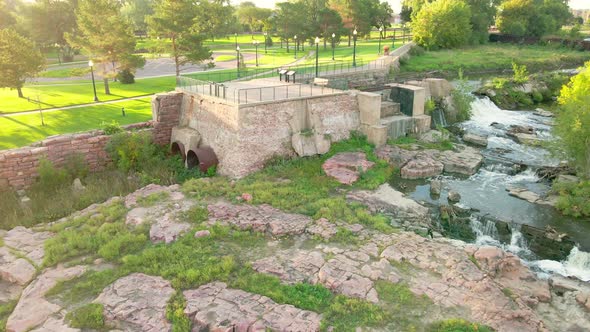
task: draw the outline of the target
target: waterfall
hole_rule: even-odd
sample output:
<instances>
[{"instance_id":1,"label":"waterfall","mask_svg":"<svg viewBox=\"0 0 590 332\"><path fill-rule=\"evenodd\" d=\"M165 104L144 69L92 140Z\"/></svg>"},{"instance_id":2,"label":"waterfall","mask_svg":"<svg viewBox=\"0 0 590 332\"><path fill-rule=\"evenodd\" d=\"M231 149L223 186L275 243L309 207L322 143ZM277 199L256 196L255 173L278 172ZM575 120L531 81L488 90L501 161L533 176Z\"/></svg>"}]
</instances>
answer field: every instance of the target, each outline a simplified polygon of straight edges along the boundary
<instances>
[{"instance_id":1,"label":"waterfall","mask_svg":"<svg viewBox=\"0 0 590 332\"><path fill-rule=\"evenodd\" d=\"M499 247L506 251L521 255L530 255L531 253L525 239L520 231L520 226L516 224L511 226L511 236L509 244L505 244L500 241L500 237L495 223L490 220L481 221L472 215L470 225L476 236L475 244L480 245L486 245Z\"/></svg>"},{"instance_id":2,"label":"waterfall","mask_svg":"<svg viewBox=\"0 0 590 332\"><path fill-rule=\"evenodd\" d=\"M439 126L445 127L448 125L447 122L445 115L443 110L436 108L432 113L432 120L437 128Z\"/></svg>"},{"instance_id":3,"label":"waterfall","mask_svg":"<svg viewBox=\"0 0 590 332\"><path fill-rule=\"evenodd\" d=\"M590 253L582 251L578 247L574 247L571 251L566 260L562 262L560 262L549 260L543 260L532 262L531 266L541 270L548 277L552 272L567 277L575 277L584 281L590 281Z\"/></svg>"}]
</instances>

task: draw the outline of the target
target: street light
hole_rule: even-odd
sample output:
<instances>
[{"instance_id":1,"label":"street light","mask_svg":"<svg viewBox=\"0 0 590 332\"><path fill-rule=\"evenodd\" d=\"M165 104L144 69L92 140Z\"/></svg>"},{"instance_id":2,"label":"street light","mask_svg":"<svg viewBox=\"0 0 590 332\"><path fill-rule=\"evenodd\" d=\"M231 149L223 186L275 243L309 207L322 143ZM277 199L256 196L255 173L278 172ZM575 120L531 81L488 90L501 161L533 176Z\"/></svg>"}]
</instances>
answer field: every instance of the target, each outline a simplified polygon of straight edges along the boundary
<instances>
[{"instance_id":1,"label":"street light","mask_svg":"<svg viewBox=\"0 0 590 332\"><path fill-rule=\"evenodd\" d=\"M237 33L234 33L235 39L235 47L237 48L238 47L237 38Z\"/></svg>"},{"instance_id":2,"label":"street light","mask_svg":"<svg viewBox=\"0 0 590 332\"><path fill-rule=\"evenodd\" d=\"M381 46L382 34L383 28L381 27L379 27L379 45L378 54L381 54Z\"/></svg>"},{"instance_id":3,"label":"street light","mask_svg":"<svg viewBox=\"0 0 590 332\"><path fill-rule=\"evenodd\" d=\"M298 48L297 35L294 36L295 44L296 44L295 47L295 54L294 58L297 59L297 52Z\"/></svg>"},{"instance_id":4,"label":"street light","mask_svg":"<svg viewBox=\"0 0 590 332\"><path fill-rule=\"evenodd\" d=\"M258 50L259 42L258 40L254 40L253 43L255 47L256 51L255 50L256 58L256 67L258 67Z\"/></svg>"},{"instance_id":5,"label":"street light","mask_svg":"<svg viewBox=\"0 0 590 332\"><path fill-rule=\"evenodd\" d=\"M93 69L94 64L92 60L89 60L88 64L90 68L91 72L92 82L93 83L94 99L95 102L98 102L99 100L97 96L96 89L95 81Z\"/></svg>"},{"instance_id":6,"label":"street light","mask_svg":"<svg viewBox=\"0 0 590 332\"><path fill-rule=\"evenodd\" d=\"M265 50L265 54L267 54L267 49L268 39L267 35L269 34L266 32L264 32L265 42L264 40Z\"/></svg>"},{"instance_id":7,"label":"street light","mask_svg":"<svg viewBox=\"0 0 590 332\"><path fill-rule=\"evenodd\" d=\"M332 33L332 60L335 60L334 54L335 52L335 37L336 37L335 33Z\"/></svg>"},{"instance_id":8,"label":"street light","mask_svg":"<svg viewBox=\"0 0 590 332\"><path fill-rule=\"evenodd\" d=\"M397 31L395 27L393 29L393 36L392 47L392 51L395 47L396 33L396 31Z\"/></svg>"},{"instance_id":9,"label":"street light","mask_svg":"<svg viewBox=\"0 0 590 332\"><path fill-rule=\"evenodd\" d=\"M240 76L240 47L238 46L236 47L237 57L237 78L241 77Z\"/></svg>"},{"instance_id":10,"label":"street light","mask_svg":"<svg viewBox=\"0 0 590 332\"><path fill-rule=\"evenodd\" d=\"M356 67L356 46L357 36L357 32L356 27L353 32L353 39L354 43L353 50L353 67Z\"/></svg>"},{"instance_id":11,"label":"street light","mask_svg":"<svg viewBox=\"0 0 590 332\"><path fill-rule=\"evenodd\" d=\"M318 77L318 70L319 48L320 38L318 37L315 38L316 50L316 64L315 73L315 77Z\"/></svg>"}]
</instances>

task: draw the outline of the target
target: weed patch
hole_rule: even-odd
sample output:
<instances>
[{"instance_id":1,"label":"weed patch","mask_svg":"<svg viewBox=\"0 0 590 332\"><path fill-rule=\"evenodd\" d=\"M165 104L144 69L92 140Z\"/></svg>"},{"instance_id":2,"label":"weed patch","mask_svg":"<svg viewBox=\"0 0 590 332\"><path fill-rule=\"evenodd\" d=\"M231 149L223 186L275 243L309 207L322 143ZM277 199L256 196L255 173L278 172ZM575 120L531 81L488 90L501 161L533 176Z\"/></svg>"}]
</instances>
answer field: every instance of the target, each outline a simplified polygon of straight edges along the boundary
<instances>
[{"instance_id":1,"label":"weed patch","mask_svg":"<svg viewBox=\"0 0 590 332\"><path fill-rule=\"evenodd\" d=\"M472 323L462 319L451 319L435 323L429 326L427 330L429 332L492 332L493 330L486 326L475 323Z\"/></svg>"},{"instance_id":2,"label":"weed patch","mask_svg":"<svg viewBox=\"0 0 590 332\"><path fill-rule=\"evenodd\" d=\"M96 303L89 303L70 312L66 314L66 319L69 325L74 328L81 328L99 330L103 330L105 327L105 321L103 313L103 305Z\"/></svg>"},{"instance_id":3,"label":"weed patch","mask_svg":"<svg viewBox=\"0 0 590 332\"><path fill-rule=\"evenodd\" d=\"M168 320L172 325L172 332L190 332L192 326L191 322L184 312L186 305L186 300L183 295L181 291L177 291L170 299L167 305L166 312L166 316Z\"/></svg>"},{"instance_id":4,"label":"weed patch","mask_svg":"<svg viewBox=\"0 0 590 332\"><path fill-rule=\"evenodd\" d=\"M336 331L356 331L356 326L369 327L377 327L384 326L388 318L387 313L379 306L363 300L337 295L331 305L323 314L322 327L322 331L327 331L331 326Z\"/></svg>"},{"instance_id":5,"label":"weed patch","mask_svg":"<svg viewBox=\"0 0 590 332\"><path fill-rule=\"evenodd\" d=\"M12 301L2 304L0 304L0 332L4 332L8 317L12 312L16 306L17 302L18 301Z\"/></svg>"}]
</instances>

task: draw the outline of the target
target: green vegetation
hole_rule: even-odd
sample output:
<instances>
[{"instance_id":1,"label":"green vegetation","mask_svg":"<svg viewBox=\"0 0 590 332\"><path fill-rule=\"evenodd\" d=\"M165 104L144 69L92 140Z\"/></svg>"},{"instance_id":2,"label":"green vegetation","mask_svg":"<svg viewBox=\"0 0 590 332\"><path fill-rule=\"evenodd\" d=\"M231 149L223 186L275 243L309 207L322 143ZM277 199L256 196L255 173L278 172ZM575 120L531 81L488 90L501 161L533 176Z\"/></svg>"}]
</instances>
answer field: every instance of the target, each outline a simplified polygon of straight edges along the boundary
<instances>
[{"instance_id":1,"label":"green vegetation","mask_svg":"<svg viewBox=\"0 0 590 332\"><path fill-rule=\"evenodd\" d=\"M442 133L436 143L431 143L420 141L415 137L410 136L397 138L398 139L389 139L387 144L391 145L395 145L403 149L413 150L416 145L424 149L433 149L441 151L452 150L454 149L454 145L449 139L450 136L447 131Z\"/></svg>"},{"instance_id":2,"label":"green vegetation","mask_svg":"<svg viewBox=\"0 0 590 332\"><path fill-rule=\"evenodd\" d=\"M181 291L177 291L173 297L169 301L166 310L166 317L172 325L172 332L187 332L191 331L191 323L188 317L184 312L186 305L186 300L183 295Z\"/></svg>"},{"instance_id":3,"label":"green vegetation","mask_svg":"<svg viewBox=\"0 0 590 332\"><path fill-rule=\"evenodd\" d=\"M452 48L465 45L471 39L471 24L470 20L471 14L471 9L468 4L462 1L446 0L439 0L431 2L426 2L412 19L412 24L414 39L418 44L428 49L448 48Z\"/></svg>"},{"instance_id":4,"label":"green vegetation","mask_svg":"<svg viewBox=\"0 0 590 332\"><path fill-rule=\"evenodd\" d=\"M216 62L233 61L234 61L238 58L237 57L236 55L219 55L221 56L217 56L215 59Z\"/></svg>"},{"instance_id":5,"label":"green vegetation","mask_svg":"<svg viewBox=\"0 0 590 332\"><path fill-rule=\"evenodd\" d=\"M562 88L558 101L560 105L555 129L560 139L560 144L573 164L577 169L580 175L586 178L590 178L590 112L588 112L588 105L590 105L590 62L587 62L585 66L579 74L571 78L570 82Z\"/></svg>"},{"instance_id":6,"label":"green vegetation","mask_svg":"<svg viewBox=\"0 0 590 332\"><path fill-rule=\"evenodd\" d=\"M55 82L47 85L27 85L22 89L24 94L31 99L18 98L14 91L7 89L0 89L0 97L2 101L0 113L10 113L49 108L53 108L60 107L83 104L91 104L93 101L93 92L92 83L88 81L70 81L60 84ZM104 94L101 90L105 82L99 81L96 82L97 88L97 94L100 101L107 101L153 94L173 90L175 87L175 78L171 76L165 77L138 79L135 84L123 84L119 82L111 82L109 85L110 95ZM36 102L39 97L39 104Z\"/></svg>"},{"instance_id":7,"label":"green vegetation","mask_svg":"<svg viewBox=\"0 0 590 332\"><path fill-rule=\"evenodd\" d=\"M310 215L315 219L324 218L331 220L340 220L351 223L358 223L387 232L392 231L386 218L378 215L371 215L361 204L348 204L343 193L335 193L341 184L324 174L321 167L324 161L339 152L348 151L361 151L366 153L369 160L377 163L374 167L362 174L359 180L353 187L361 188L374 189L389 179L393 170L386 162L377 158L373 151L373 147L367 141L365 136L353 135L351 139L333 144L329 153L319 157L288 159L279 158L269 163L267 167L261 171L253 174L232 185L228 179L222 178L213 178L206 181L190 180L184 183L183 188L184 192L199 199L210 197L223 197L233 201L243 193L252 194L252 204L269 204L282 210Z\"/></svg>"},{"instance_id":8,"label":"green vegetation","mask_svg":"<svg viewBox=\"0 0 590 332\"><path fill-rule=\"evenodd\" d=\"M466 121L470 119L471 115L471 104L475 99L471 92L472 89L469 86L466 79L463 76L463 72L460 68L458 75L458 82L454 89L451 92L451 96L453 101L452 105L452 109L445 109L445 114L447 117L447 119L450 123Z\"/></svg>"},{"instance_id":9,"label":"green vegetation","mask_svg":"<svg viewBox=\"0 0 590 332\"><path fill-rule=\"evenodd\" d=\"M85 76L90 74L90 69L86 67L81 68L71 68L73 69L67 68L61 69L47 70L39 73L38 77L51 78L65 78Z\"/></svg>"},{"instance_id":10,"label":"green vegetation","mask_svg":"<svg viewBox=\"0 0 590 332\"><path fill-rule=\"evenodd\" d=\"M590 55L586 52L581 52L555 45L544 46L534 45L492 44L492 43L449 50L430 51L421 56L412 56L401 68L401 72L420 72L439 71L446 75L455 76L459 69L463 69L465 73L473 73L485 71L511 69L514 59L518 59L519 63L527 66L528 70L532 72L567 66L575 67L590 59Z\"/></svg>"},{"instance_id":11,"label":"green vegetation","mask_svg":"<svg viewBox=\"0 0 590 332\"><path fill-rule=\"evenodd\" d=\"M10 314L14 309L16 307L17 301L11 301L4 303L0 303L0 332L4 332L7 320Z\"/></svg>"},{"instance_id":12,"label":"green vegetation","mask_svg":"<svg viewBox=\"0 0 590 332\"><path fill-rule=\"evenodd\" d=\"M558 193L560 197L557 202L556 207L558 209L564 214L576 217L586 217L590 216L590 181L581 181L577 183L563 182L562 183L558 182L554 183L553 187L553 191Z\"/></svg>"},{"instance_id":13,"label":"green vegetation","mask_svg":"<svg viewBox=\"0 0 590 332\"><path fill-rule=\"evenodd\" d=\"M42 140L49 136L60 134L80 132L95 129L105 129L104 123L111 123L116 120L115 128L124 125L151 120L151 104L148 98L116 103L81 107L73 109L47 112L43 112L43 121L45 125L41 125L41 114L37 112L29 114L22 114L11 117L0 117L0 126L2 130L0 134L0 149L9 149L24 146L34 142ZM125 109L125 117L122 116L121 108Z\"/></svg>"},{"instance_id":14,"label":"green vegetation","mask_svg":"<svg viewBox=\"0 0 590 332\"><path fill-rule=\"evenodd\" d=\"M570 20L572 16L567 3L560 0L505 0L499 7L496 22L498 29L503 33L518 36L529 36L540 37L557 31Z\"/></svg>"},{"instance_id":15,"label":"green vegetation","mask_svg":"<svg viewBox=\"0 0 590 332\"><path fill-rule=\"evenodd\" d=\"M4 64L0 68L0 88L5 88L16 89L18 93L18 97L23 98L22 88L28 78L32 77L42 70L45 65L43 57L32 41L27 38L22 36L15 29L3 29L0 25L0 63Z\"/></svg>"},{"instance_id":16,"label":"green vegetation","mask_svg":"<svg viewBox=\"0 0 590 332\"><path fill-rule=\"evenodd\" d=\"M97 330L101 330L105 328L105 322L103 312L103 305L95 303L89 303L70 312L66 316L66 320L71 327L76 328L81 328Z\"/></svg>"},{"instance_id":17,"label":"green vegetation","mask_svg":"<svg viewBox=\"0 0 590 332\"><path fill-rule=\"evenodd\" d=\"M431 325L427 331L432 332L491 332L494 330L486 326L474 323L469 322L462 319L450 319L444 321L438 322Z\"/></svg>"}]
</instances>

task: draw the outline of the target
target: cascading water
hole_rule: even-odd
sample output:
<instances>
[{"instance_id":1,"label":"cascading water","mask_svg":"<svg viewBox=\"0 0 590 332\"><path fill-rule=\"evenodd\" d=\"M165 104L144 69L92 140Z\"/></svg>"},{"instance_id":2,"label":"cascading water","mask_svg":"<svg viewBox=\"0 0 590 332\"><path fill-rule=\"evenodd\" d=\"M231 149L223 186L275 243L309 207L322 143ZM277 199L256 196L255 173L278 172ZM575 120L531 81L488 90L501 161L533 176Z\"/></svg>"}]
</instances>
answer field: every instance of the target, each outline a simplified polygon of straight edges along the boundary
<instances>
[{"instance_id":1,"label":"cascading water","mask_svg":"<svg viewBox=\"0 0 590 332\"><path fill-rule=\"evenodd\" d=\"M472 119L459 125L467 132L488 137L488 146L481 151L486 164L475 174L467 178L446 175L441 178L445 186L439 198L430 196L429 184L417 185L415 191L409 195L414 199L436 205L447 204L446 197L449 190L454 190L462 196L461 203L465 208L474 209L470 221L471 228L476 237L476 244L497 246L517 255L541 274L557 273L567 276L575 276L581 279L590 281L590 243L590 238L584 235L590 233L590 223L571 219L560 214L552 207L533 203L508 195L507 189L514 187L523 188L542 196L549 192L550 186L537 176L535 170L541 166L556 166L560 161L553 158L549 151L539 146L530 146L518 143L507 135L507 130L513 125L533 127L538 138L542 140L551 140L552 119L539 116L530 111L509 111L500 109L488 98L479 98L472 103ZM520 230L521 223L533 226L542 231L548 226L560 233L567 233L578 244L563 261L539 260L539 252L533 253ZM493 220L501 220L511 225L509 240L506 234L500 236ZM527 165L526 171L514 165ZM433 117L438 121L434 112Z\"/></svg>"},{"instance_id":2,"label":"cascading water","mask_svg":"<svg viewBox=\"0 0 590 332\"><path fill-rule=\"evenodd\" d=\"M432 113L432 119L436 127L442 126L440 127L446 127L448 124L443 110L436 108Z\"/></svg>"}]
</instances>

